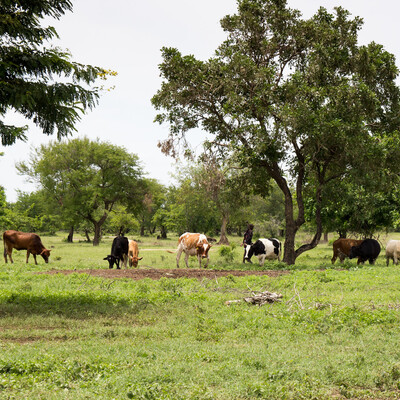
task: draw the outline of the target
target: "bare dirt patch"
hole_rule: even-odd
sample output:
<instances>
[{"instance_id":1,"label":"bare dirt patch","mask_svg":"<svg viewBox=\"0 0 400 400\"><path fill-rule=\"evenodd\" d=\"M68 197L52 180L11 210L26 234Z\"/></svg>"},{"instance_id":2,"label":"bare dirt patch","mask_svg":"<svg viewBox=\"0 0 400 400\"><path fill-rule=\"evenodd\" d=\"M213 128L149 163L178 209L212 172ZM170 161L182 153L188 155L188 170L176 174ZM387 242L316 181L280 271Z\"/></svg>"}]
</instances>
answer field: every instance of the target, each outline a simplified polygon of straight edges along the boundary
<instances>
[{"instance_id":1,"label":"bare dirt patch","mask_svg":"<svg viewBox=\"0 0 400 400\"><path fill-rule=\"evenodd\" d=\"M276 271L272 270L260 271L254 271L248 270L244 271L236 270L219 270L197 269L154 269L156 268L140 269L122 269L118 270L114 269L99 269L77 270L52 270L44 272L38 272L38 274L62 274L66 275L74 273L78 273L87 274L91 276L114 279L117 278L128 278L138 280L149 278L155 280L162 278L170 278L174 279L181 278L194 278L199 280L206 279L213 279L230 275L239 277L252 275L276 277L284 274L288 274L290 271Z\"/></svg>"}]
</instances>

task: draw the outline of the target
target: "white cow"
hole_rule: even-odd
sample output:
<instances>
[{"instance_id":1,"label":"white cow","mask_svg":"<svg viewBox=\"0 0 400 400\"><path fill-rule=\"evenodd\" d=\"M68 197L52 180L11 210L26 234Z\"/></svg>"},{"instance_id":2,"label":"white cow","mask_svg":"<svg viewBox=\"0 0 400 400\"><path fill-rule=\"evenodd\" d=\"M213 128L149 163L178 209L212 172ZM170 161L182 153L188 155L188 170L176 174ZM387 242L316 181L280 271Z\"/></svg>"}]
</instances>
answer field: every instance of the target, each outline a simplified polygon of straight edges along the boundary
<instances>
[{"instance_id":1,"label":"white cow","mask_svg":"<svg viewBox=\"0 0 400 400\"><path fill-rule=\"evenodd\" d=\"M400 240L391 240L387 243L386 248L386 261L387 267L389 264L389 260L391 259L393 260L393 264L396 265L398 264L398 260L400 257Z\"/></svg>"}]
</instances>

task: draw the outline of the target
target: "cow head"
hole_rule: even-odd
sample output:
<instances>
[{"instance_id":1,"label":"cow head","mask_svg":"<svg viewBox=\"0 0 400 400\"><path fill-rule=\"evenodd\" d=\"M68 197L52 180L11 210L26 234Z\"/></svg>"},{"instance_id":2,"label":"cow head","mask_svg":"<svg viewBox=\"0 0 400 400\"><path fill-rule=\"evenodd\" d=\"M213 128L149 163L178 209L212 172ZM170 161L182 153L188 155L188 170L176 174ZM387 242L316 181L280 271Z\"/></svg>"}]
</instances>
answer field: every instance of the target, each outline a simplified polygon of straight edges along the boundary
<instances>
[{"instance_id":1,"label":"cow head","mask_svg":"<svg viewBox=\"0 0 400 400\"><path fill-rule=\"evenodd\" d=\"M132 267L137 268L138 266L138 261L143 259L143 257L140 257L130 256L130 266L134 266Z\"/></svg>"},{"instance_id":2,"label":"cow head","mask_svg":"<svg viewBox=\"0 0 400 400\"><path fill-rule=\"evenodd\" d=\"M119 258L112 255L108 255L108 256L103 259L103 260L107 260L109 263L109 269L112 269L114 264L114 262L117 266L118 269L119 267Z\"/></svg>"},{"instance_id":3,"label":"cow head","mask_svg":"<svg viewBox=\"0 0 400 400\"><path fill-rule=\"evenodd\" d=\"M351 259L352 259L359 256L360 255L359 252L359 246L352 246L350 250L349 257Z\"/></svg>"},{"instance_id":4,"label":"cow head","mask_svg":"<svg viewBox=\"0 0 400 400\"><path fill-rule=\"evenodd\" d=\"M46 264L47 263L48 263L49 258L51 250L45 249L39 254L43 257L43 258Z\"/></svg>"},{"instance_id":5,"label":"cow head","mask_svg":"<svg viewBox=\"0 0 400 400\"><path fill-rule=\"evenodd\" d=\"M196 245L197 255L201 256L201 258L206 258L208 257L208 253L211 247L212 247L209 243L205 242L207 243L199 243Z\"/></svg>"}]
</instances>

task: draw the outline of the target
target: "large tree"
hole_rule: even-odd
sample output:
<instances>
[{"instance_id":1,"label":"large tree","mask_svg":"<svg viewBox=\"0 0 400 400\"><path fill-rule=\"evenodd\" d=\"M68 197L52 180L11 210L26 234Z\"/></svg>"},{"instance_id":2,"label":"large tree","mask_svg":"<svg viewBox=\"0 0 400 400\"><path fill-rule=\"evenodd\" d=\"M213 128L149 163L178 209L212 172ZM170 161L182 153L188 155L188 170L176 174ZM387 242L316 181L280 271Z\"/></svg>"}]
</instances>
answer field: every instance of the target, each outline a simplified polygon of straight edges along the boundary
<instances>
[{"instance_id":1,"label":"large tree","mask_svg":"<svg viewBox=\"0 0 400 400\"><path fill-rule=\"evenodd\" d=\"M181 143L185 144L186 134L191 128L201 128L209 133L208 146L219 149L228 157L234 155L243 167L249 167L254 173L254 182L259 186L266 183L268 178L275 181L285 197L285 236L284 261L292 265L298 256L318 244L322 231L323 187L339 179L346 179L350 172L356 171L373 181L383 168L390 174L398 167L393 162L394 149L400 145L399 128L399 89L396 84L398 73L394 57L375 42L365 46L358 46L357 37L363 21L357 17L352 19L347 11L339 7L331 14L321 7L311 19L303 20L299 11L288 8L286 0L238 0L238 13L221 19L221 25L227 33L227 38L208 61L199 61L193 55L183 56L176 48L162 48L163 61L160 66L163 82L161 88L152 100L155 107L163 111L155 118L159 123L167 122L170 126L170 136L159 145L165 153L175 155ZM310 242L295 249L295 235L305 222L304 192L306 188L315 200L315 234Z\"/></svg>"},{"instance_id":2,"label":"large tree","mask_svg":"<svg viewBox=\"0 0 400 400\"><path fill-rule=\"evenodd\" d=\"M98 101L99 89L89 87L99 78L103 78L112 72L100 68L71 61L71 56L67 51L48 45L51 39L58 36L53 26L42 27L41 23L44 18L51 17L58 19L67 11L72 11L72 2L68 0L29 0L13 1L8 0L0 2L0 133L2 145L11 145L19 139L26 140L27 127L8 125L3 121L7 111L12 110L31 120L48 135L56 134L59 139L73 132L75 123L80 119L80 115L84 110L93 108Z\"/></svg>"},{"instance_id":3,"label":"large tree","mask_svg":"<svg viewBox=\"0 0 400 400\"><path fill-rule=\"evenodd\" d=\"M63 215L68 217L72 221L84 220L92 224L94 231L93 245L98 245L101 237L101 229L109 214L118 203L127 204L134 201L141 202L143 193L141 188L142 174L142 168L136 155L128 153L125 149L106 142L91 141L87 138L71 140L67 142L51 142L46 145L41 145L31 156L29 162L18 163L17 168L20 174L27 175L40 184L43 189L58 202L63 210Z\"/></svg>"}]
</instances>

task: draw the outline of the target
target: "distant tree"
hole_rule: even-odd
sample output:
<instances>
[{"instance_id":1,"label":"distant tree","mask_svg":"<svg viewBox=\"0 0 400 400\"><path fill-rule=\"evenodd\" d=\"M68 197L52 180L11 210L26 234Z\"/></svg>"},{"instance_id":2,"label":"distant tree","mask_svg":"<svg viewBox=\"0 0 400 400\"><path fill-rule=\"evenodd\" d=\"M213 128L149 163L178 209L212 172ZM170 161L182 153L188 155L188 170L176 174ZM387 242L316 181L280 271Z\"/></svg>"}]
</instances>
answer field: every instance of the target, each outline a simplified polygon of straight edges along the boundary
<instances>
[{"instance_id":1,"label":"distant tree","mask_svg":"<svg viewBox=\"0 0 400 400\"><path fill-rule=\"evenodd\" d=\"M253 171L255 185L267 184L270 179L275 181L285 199L285 228L284 263L294 264L299 255L315 247L319 242L323 229L322 219L324 187L346 177L350 171L365 175L371 180L378 180L381 170L397 174L399 166L395 152L400 146L400 91L396 82L398 74L394 56L386 51L378 44L358 45L358 32L363 24L360 18L350 18L349 12L338 6L332 14L322 7L309 19L302 19L299 11L288 8L286 0L238 0L237 14L225 16L220 22L228 37L219 47L212 58L202 62L191 55L184 56L175 48L163 48L160 69L163 80L160 90L152 99L153 105L162 112L155 118L157 122L170 124L170 136L159 145L164 153L174 156L187 145L187 131L198 127L207 132L206 145L228 157L234 156L241 166ZM297 232L305 223L305 190L315 201L315 234L309 242L296 248L295 241Z\"/></svg>"},{"instance_id":2,"label":"distant tree","mask_svg":"<svg viewBox=\"0 0 400 400\"><path fill-rule=\"evenodd\" d=\"M4 217L6 212L7 205L6 200L6 196L4 187L0 186L0 225L3 229L6 225L6 221Z\"/></svg>"},{"instance_id":3,"label":"distant tree","mask_svg":"<svg viewBox=\"0 0 400 400\"><path fill-rule=\"evenodd\" d=\"M363 238L371 237L379 231L393 229L397 224L400 207L400 178L397 176L387 176L383 169L381 179L377 180L370 180L368 175L361 174L356 176L348 176L340 181L340 185L327 185L324 189L325 193L323 199L324 205L321 216L324 229L328 232L337 232L340 237L346 237L349 233ZM315 206L314 198L309 198L306 202L306 218L309 222L314 220Z\"/></svg>"},{"instance_id":4,"label":"distant tree","mask_svg":"<svg viewBox=\"0 0 400 400\"><path fill-rule=\"evenodd\" d=\"M202 154L198 165L190 167L191 174L194 182L205 191L205 195L213 202L220 215L221 224L220 225L220 235L219 244L227 245L229 242L227 235L227 229L231 215L237 210L248 204L249 194L250 189L246 176L239 171L226 165L223 167L217 156L209 152Z\"/></svg>"},{"instance_id":5,"label":"distant tree","mask_svg":"<svg viewBox=\"0 0 400 400\"><path fill-rule=\"evenodd\" d=\"M210 233L215 234L220 226L220 220L217 209L214 202L207 196L204 189L199 186L192 178L185 169L181 169L178 177L177 175L178 184L175 186L170 186L166 196L166 200L161 209L157 214L157 218L161 218L166 229L181 234L187 231L191 232Z\"/></svg>"},{"instance_id":6,"label":"distant tree","mask_svg":"<svg viewBox=\"0 0 400 400\"><path fill-rule=\"evenodd\" d=\"M58 19L67 11L72 11L72 2L68 0L26 0L22 1L0 1L0 118L4 119L7 110L13 110L31 120L48 135L56 134L59 139L73 132L75 123L80 119L80 114L96 105L99 97L99 88L90 88L79 85L91 85L98 79L114 73L100 68L71 61L71 56L68 52L55 47L45 47L52 38L59 36L53 26L42 27L41 23L44 18L52 17ZM27 127L7 125L4 120L0 120L0 134L2 146L11 145L15 143L17 139L26 140Z\"/></svg>"},{"instance_id":7,"label":"distant tree","mask_svg":"<svg viewBox=\"0 0 400 400\"><path fill-rule=\"evenodd\" d=\"M138 209L136 213L138 219L140 223L140 235L143 236L147 230L152 235L155 231L159 221L155 222L153 218L158 209L165 200L165 196L166 188L155 179L151 179L145 178L143 182L143 189L144 193L142 203Z\"/></svg>"},{"instance_id":8,"label":"distant tree","mask_svg":"<svg viewBox=\"0 0 400 400\"><path fill-rule=\"evenodd\" d=\"M86 138L70 140L64 143L52 142L47 145L40 146L31 156L29 162L18 163L17 168L20 174L26 175L41 185L43 189L59 203L63 210L63 215L68 214L91 223L94 231L93 245L98 245L101 237L101 228L111 212L118 203L126 204L135 200L139 203L142 199L142 192L137 190L142 178L142 170L137 156L129 153L123 148L105 142L93 141Z\"/></svg>"},{"instance_id":9,"label":"distant tree","mask_svg":"<svg viewBox=\"0 0 400 400\"><path fill-rule=\"evenodd\" d=\"M139 223L133 214L129 212L126 206L120 205L116 205L110 214L105 223L105 230L115 235L124 235L129 232L131 234L139 230Z\"/></svg>"}]
</instances>

